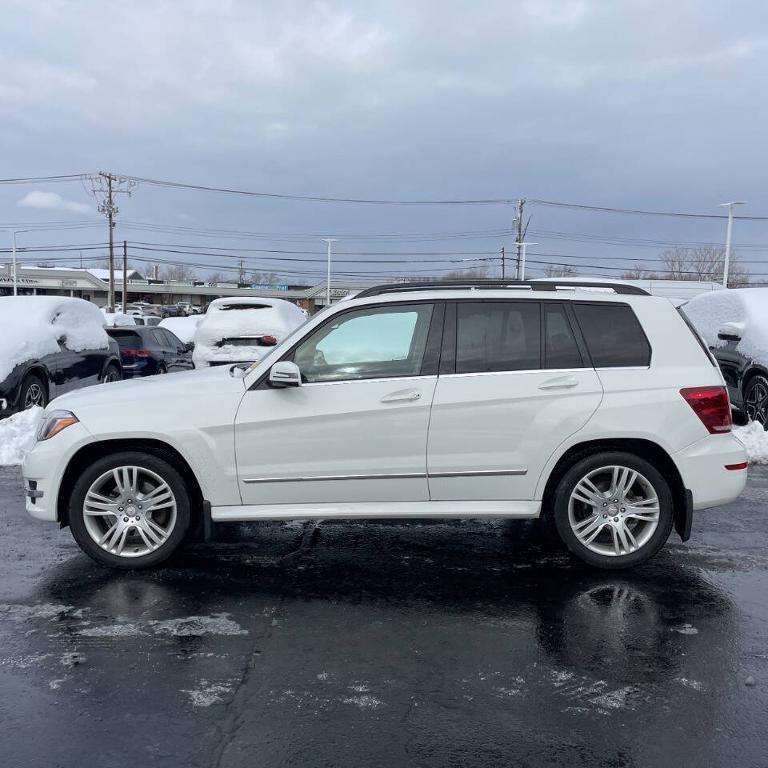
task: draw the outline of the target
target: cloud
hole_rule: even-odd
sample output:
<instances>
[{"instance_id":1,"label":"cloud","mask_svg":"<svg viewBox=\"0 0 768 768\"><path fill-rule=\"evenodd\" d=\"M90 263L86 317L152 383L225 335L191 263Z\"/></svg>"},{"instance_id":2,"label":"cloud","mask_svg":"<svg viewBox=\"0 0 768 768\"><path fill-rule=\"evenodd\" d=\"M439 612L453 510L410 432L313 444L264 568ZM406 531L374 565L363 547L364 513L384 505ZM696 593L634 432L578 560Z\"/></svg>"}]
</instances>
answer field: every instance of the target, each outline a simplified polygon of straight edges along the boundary
<instances>
[{"instance_id":1,"label":"cloud","mask_svg":"<svg viewBox=\"0 0 768 768\"><path fill-rule=\"evenodd\" d=\"M66 199L57 193L35 190L30 192L21 199L17 201L17 205L22 207L51 210L59 210L77 213L92 213L93 209L91 206Z\"/></svg>"}]
</instances>

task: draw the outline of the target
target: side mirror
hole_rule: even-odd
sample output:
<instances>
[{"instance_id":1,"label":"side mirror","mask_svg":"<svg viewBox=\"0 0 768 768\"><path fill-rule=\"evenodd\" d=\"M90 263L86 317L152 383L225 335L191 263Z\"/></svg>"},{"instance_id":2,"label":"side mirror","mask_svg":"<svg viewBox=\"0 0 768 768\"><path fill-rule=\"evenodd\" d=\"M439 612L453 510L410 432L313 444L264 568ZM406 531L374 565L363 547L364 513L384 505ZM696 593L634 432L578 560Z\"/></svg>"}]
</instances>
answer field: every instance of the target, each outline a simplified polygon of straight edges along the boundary
<instances>
[{"instance_id":1,"label":"side mirror","mask_svg":"<svg viewBox=\"0 0 768 768\"><path fill-rule=\"evenodd\" d=\"M742 339L743 326L739 323L730 322L723 325L719 330L717 335L719 340L737 342Z\"/></svg>"},{"instance_id":2,"label":"side mirror","mask_svg":"<svg viewBox=\"0 0 768 768\"><path fill-rule=\"evenodd\" d=\"M294 363L290 361L282 361L274 363L269 372L268 381L269 386L277 388L296 387L301 386L301 375L299 367Z\"/></svg>"}]
</instances>

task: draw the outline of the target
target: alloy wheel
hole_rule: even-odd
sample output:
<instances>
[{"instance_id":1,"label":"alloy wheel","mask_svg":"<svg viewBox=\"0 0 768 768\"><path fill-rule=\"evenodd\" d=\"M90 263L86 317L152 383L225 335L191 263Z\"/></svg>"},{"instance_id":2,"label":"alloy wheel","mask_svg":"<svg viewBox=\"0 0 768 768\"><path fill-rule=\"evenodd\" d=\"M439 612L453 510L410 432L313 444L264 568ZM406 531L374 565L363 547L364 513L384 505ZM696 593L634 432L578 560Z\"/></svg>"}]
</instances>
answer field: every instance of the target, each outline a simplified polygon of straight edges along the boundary
<instances>
[{"instance_id":1,"label":"alloy wheel","mask_svg":"<svg viewBox=\"0 0 768 768\"><path fill-rule=\"evenodd\" d=\"M660 511L658 495L650 482L639 472L629 467L616 465L602 467L591 471L578 482L571 493L568 505L568 519L572 530L578 541L589 550L601 555L618 557L638 551L650 540L659 525Z\"/></svg>"},{"instance_id":2,"label":"alloy wheel","mask_svg":"<svg viewBox=\"0 0 768 768\"><path fill-rule=\"evenodd\" d=\"M35 406L42 406L44 402L44 391L42 387L38 382L34 381L27 388L24 399L24 410Z\"/></svg>"},{"instance_id":3,"label":"alloy wheel","mask_svg":"<svg viewBox=\"0 0 768 768\"><path fill-rule=\"evenodd\" d=\"M120 557L139 557L157 550L167 541L174 529L177 518L177 506L175 497L169 485L160 475L144 467L130 466L121 466L105 472L92 483L86 494L83 506L83 517L86 530L95 543L107 552Z\"/></svg>"},{"instance_id":4,"label":"alloy wheel","mask_svg":"<svg viewBox=\"0 0 768 768\"><path fill-rule=\"evenodd\" d=\"M757 421L765 427L768 423L768 381L761 376L751 380L745 401L745 408L748 421Z\"/></svg>"}]
</instances>

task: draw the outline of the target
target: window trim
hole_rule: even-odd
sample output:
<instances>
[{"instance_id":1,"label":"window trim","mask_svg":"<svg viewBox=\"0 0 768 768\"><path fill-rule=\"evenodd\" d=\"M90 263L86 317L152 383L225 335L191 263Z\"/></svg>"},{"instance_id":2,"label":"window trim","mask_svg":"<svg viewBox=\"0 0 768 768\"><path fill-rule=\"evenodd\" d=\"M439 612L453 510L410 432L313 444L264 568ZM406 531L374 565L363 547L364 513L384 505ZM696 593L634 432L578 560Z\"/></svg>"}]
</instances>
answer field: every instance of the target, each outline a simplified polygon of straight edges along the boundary
<instances>
[{"instance_id":1,"label":"window trim","mask_svg":"<svg viewBox=\"0 0 768 768\"><path fill-rule=\"evenodd\" d=\"M272 389L268 384L269 369L277 362L292 361L297 348L313 335L330 323L335 322L342 317L353 312L392 307L432 305L432 313L421 368L419 374L396 375L384 377L345 379L302 383L302 386L310 386L318 384L338 384L406 379L437 375L440 363L441 347L439 343L443 334L443 323L446 300L424 299L376 303L352 306L341 311L335 312L294 342L292 346L268 367L262 375L250 386L248 390L265 389Z\"/></svg>"}]
</instances>

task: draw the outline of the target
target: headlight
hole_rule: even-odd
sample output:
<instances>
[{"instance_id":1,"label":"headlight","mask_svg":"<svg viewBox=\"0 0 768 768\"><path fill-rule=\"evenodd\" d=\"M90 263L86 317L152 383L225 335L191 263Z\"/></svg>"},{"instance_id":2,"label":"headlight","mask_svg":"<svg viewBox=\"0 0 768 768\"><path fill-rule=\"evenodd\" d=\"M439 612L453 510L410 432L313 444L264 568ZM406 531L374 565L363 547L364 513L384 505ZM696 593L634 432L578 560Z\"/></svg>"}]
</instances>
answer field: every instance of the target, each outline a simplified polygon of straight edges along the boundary
<instances>
[{"instance_id":1,"label":"headlight","mask_svg":"<svg viewBox=\"0 0 768 768\"><path fill-rule=\"evenodd\" d=\"M43 421L37 433L37 440L40 441L46 440L54 436L69 426L78 422L78 419L72 412L63 410L56 410L47 415Z\"/></svg>"}]
</instances>

